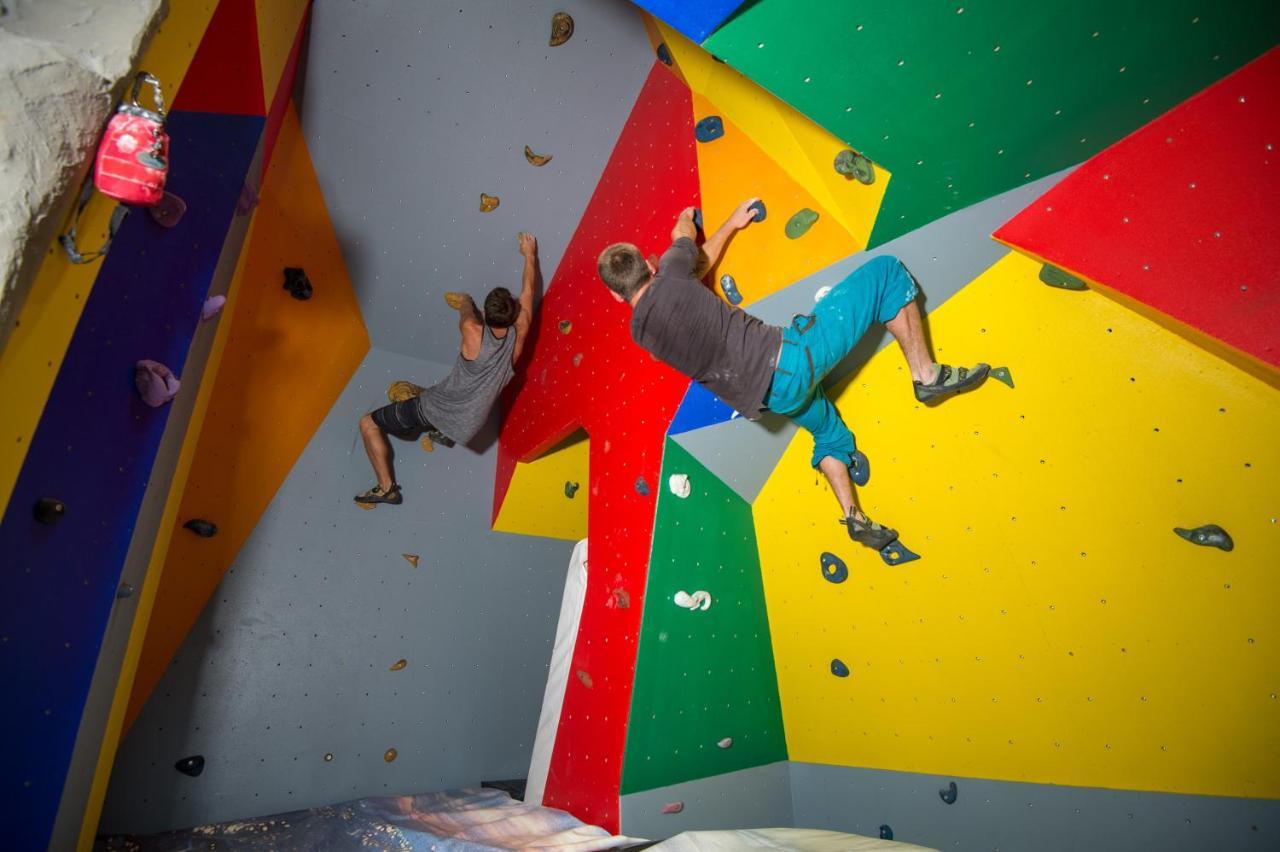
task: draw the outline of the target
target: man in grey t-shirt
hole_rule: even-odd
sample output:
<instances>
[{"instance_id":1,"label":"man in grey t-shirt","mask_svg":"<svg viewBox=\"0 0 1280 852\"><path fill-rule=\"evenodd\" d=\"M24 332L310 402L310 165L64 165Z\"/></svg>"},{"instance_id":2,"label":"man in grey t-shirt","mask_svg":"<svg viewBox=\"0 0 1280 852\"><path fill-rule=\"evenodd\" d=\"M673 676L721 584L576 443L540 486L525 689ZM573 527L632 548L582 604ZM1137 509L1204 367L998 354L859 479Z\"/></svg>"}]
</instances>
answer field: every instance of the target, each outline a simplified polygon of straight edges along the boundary
<instances>
[{"instance_id":1,"label":"man in grey t-shirt","mask_svg":"<svg viewBox=\"0 0 1280 852\"><path fill-rule=\"evenodd\" d=\"M790 417L814 436L812 464L826 476L844 513L843 523L854 541L879 550L895 541L898 532L872 521L857 507L850 468L855 462L855 439L822 389L822 380L850 352L874 320L883 323L898 342L908 362L917 399L930 405L983 383L990 369L987 364L956 368L933 362L922 328L915 282L898 259L886 255L872 259L830 290L810 315L797 316L788 327L772 326L725 303L697 279L714 267L731 236L755 220L754 198L744 201L718 230L706 239L701 256L695 241L694 208L682 210L672 232L673 244L656 264L630 243L608 246L598 259L599 273L616 300L632 305L631 335L639 346L704 386L746 418L755 420L767 409Z\"/></svg>"},{"instance_id":2,"label":"man in grey t-shirt","mask_svg":"<svg viewBox=\"0 0 1280 852\"><path fill-rule=\"evenodd\" d=\"M443 380L425 390L411 385L408 397L365 415L358 421L365 448L378 481L374 487L354 498L363 508L374 508L378 503L401 504L401 489L394 479L388 434L410 440L425 432L429 438L466 443L481 429L500 393L514 375L514 364L520 357L532 319L539 272L536 240L531 234L522 233L517 236L524 259L521 294L517 299L504 287L495 288L486 296L483 317L468 294L445 293L447 304L459 312L460 352L452 370Z\"/></svg>"}]
</instances>

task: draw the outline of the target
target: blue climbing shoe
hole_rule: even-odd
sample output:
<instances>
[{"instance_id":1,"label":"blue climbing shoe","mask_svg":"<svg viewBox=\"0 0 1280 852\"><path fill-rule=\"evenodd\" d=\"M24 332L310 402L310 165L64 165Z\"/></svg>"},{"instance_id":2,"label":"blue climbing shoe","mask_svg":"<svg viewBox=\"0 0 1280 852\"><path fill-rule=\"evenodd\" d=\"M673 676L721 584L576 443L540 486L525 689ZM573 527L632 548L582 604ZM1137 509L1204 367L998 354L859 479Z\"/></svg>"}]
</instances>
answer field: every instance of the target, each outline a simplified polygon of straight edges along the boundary
<instances>
[{"instance_id":1,"label":"blue climbing shoe","mask_svg":"<svg viewBox=\"0 0 1280 852\"><path fill-rule=\"evenodd\" d=\"M855 517L851 515L839 522L846 526L850 539L874 550L879 551L899 538L897 531L877 523L864 515L864 520L860 521Z\"/></svg>"},{"instance_id":2,"label":"blue climbing shoe","mask_svg":"<svg viewBox=\"0 0 1280 852\"><path fill-rule=\"evenodd\" d=\"M913 382L915 395L918 401L928 404L935 404L955 394L967 392L981 385L990 373L990 365L980 362L972 368L959 367L955 368L945 364L939 365L938 375L932 383L927 384L917 381Z\"/></svg>"}]
</instances>

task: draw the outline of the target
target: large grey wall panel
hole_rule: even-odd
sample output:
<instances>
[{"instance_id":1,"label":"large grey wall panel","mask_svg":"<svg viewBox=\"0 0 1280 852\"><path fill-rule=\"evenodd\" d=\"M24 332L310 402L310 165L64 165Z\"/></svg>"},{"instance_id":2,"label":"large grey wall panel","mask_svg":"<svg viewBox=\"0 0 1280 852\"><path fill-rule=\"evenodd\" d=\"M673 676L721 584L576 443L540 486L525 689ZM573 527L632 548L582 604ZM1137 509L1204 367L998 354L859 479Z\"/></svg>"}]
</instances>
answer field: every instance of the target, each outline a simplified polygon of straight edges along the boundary
<instances>
[{"instance_id":1,"label":"large grey wall panel","mask_svg":"<svg viewBox=\"0 0 1280 852\"><path fill-rule=\"evenodd\" d=\"M446 367L374 350L362 365L278 492L120 748L101 825L103 832L144 832L277 812L369 795L407 794L476 783L483 778L523 776L528 765L571 543L491 533L489 528L496 449L491 446L482 454L460 447L425 453L415 444L396 442L398 478L405 490L405 504L362 512L350 498L374 482L355 430L358 416L384 401L387 383L404 377L427 385L443 375ZM194 753L207 760L203 774L193 779L177 773L173 763ZM421 554L416 570L400 554ZM388 747L399 751L395 762L383 761ZM402 671L388 671L402 657L409 663Z\"/></svg>"},{"instance_id":2,"label":"large grey wall panel","mask_svg":"<svg viewBox=\"0 0 1280 852\"><path fill-rule=\"evenodd\" d=\"M302 105L304 131L374 346L440 362L451 361L454 343L438 336L431 318L444 315L443 292L464 289L477 296L495 285L517 286L510 272L517 230L528 230L539 236L545 280L550 281L654 60L638 9L623 0L492 0L388 2L317 0L313 12ZM575 17L575 35L561 47L548 47L551 14L563 10ZM522 154L525 145L555 158L542 168L529 165ZM498 210L483 215L478 208L480 192L501 197Z\"/></svg>"}]
</instances>

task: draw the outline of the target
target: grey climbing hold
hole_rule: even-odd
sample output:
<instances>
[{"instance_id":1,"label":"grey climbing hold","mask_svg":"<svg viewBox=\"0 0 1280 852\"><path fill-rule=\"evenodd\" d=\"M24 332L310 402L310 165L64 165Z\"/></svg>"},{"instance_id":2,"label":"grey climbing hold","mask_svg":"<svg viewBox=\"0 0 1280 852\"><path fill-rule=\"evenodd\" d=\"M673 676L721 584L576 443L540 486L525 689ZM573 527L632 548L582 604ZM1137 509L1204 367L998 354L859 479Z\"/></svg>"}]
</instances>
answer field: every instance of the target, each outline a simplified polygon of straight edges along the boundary
<instances>
[{"instance_id":1,"label":"grey climbing hold","mask_svg":"<svg viewBox=\"0 0 1280 852\"><path fill-rule=\"evenodd\" d=\"M743 301L742 296L736 285L734 278L731 275L725 274L720 277L719 281L721 288L730 304L737 306Z\"/></svg>"},{"instance_id":2,"label":"grey climbing hold","mask_svg":"<svg viewBox=\"0 0 1280 852\"><path fill-rule=\"evenodd\" d=\"M891 827L887 824L883 824L879 826L879 835L881 839L888 840L893 840L894 835Z\"/></svg>"},{"instance_id":3,"label":"grey climbing hold","mask_svg":"<svg viewBox=\"0 0 1280 852\"><path fill-rule=\"evenodd\" d=\"M202 772L206 761L202 755L193 755L178 760L174 765L177 770L182 773L191 777L198 777Z\"/></svg>"},{"instance_id":4,"label":"grey climbing hold","mask_svg":"<svg viewBox=\"0 0 1280 852\"><path fill-rule=\"evenodd\" d=\"M824 578L833 583L843 583L848 577L848 570L846 564L837 556L829 552L822 552L820 559L821 569Z\"/></svg>"},{"instance_id":5,"label":"grey climbing hold","mask_svg":"<svg viewBox=\"0 0 1280 852\"><path fill-rule=\"evenodd\" d=\"M673 59L668 48L665 43L659 43L656 49L656 53L658 58L665 66L673 66Z\"/></svg>"},{"instance_id":6,"label":"grey climbing hold","mask_svg":"<svg viewBox=\"0 0 1280 852\"><path fill-rule=\"evenodd\" d=\"M866 157L850 149L845 149L838 153L834 162L834 169L840 174L851 180L855 179L867 186L875 182L875 171L872 162Z\"/></svg>"},{"instance_id":7,"label":"grey climbing hold","mask_svg":"<svg viewBox=\"0 0 1280 852\"><path fill-rule=\"evenodd\" d=\"M879 551L883 561L889 565L898 565L913 561L920 559L920 556L912 551L902 543L900 539L887 545Z\"/></svg>"},{"instance_id":8,"label":"grey climbing hold","mask_svg":"<svg viewBox=\"0 0 1280 852\"><path fill-rule=\"evenodd\" d=\"M786 236L790 239L797 239L805 234L819 218L819 214L811 209L803 208L792 216L786 224L784 229Z\"/></svg>"},{"instance_id":9,"label":"grey climbing hold","mask_svg":"<svg viewBox=\"0 0 1280 852\"><path fill-rule=\"evenodd\" d=\"M842 678L848 677L850 672L846 664L838 658L832 658L830 665L831 674L837 677Z\"/></svg>"},{"instance_id":10,"label":"grey climbing hold","mask_svg":"<svg viewBox=\"0 0 1280 852\"><path fill-rule=\"evenodd\" d=\"M755 211L754 218L754 222L763 222L767 217L767 210L764 204L761 200L756 200L748 209Z\"/></svg>"},{"instance_id":11,"label":"grey climbing hold","mask_svg":"<svg viewBox=\"0 0 1280 852\"><path fill-rule=\"evenodd\" d=\"M957 785L954 781L949 783L948 788L939 791L939 795L942 801L948 805L956 803L958 791Z\"/></svg>"},{"instance_id":12,"label":"grey climbing hold","mask_svg":"<svg viewBox=\"0 0 1280 852\"><path fill-rule=\"evenodd\" d=\"M989 376L1005 384L1011 388L1015 387L1009 368L1005 367L995 367L990 370Z\"/></svg>"},{"instance_id":13,"label":"grey climbing hold","mask_svg":"<svg viewBox=\"0 0 1280 852\"><path fill-rule=\"evenodd\" d=\"M566 481L564 488L564 493L566 497L571 499L574 497L580 486L577 482Z\"/></svg>"},{"instance_id":14,"label":"grey climbing hold","mask_svg":"<svg viewBox=\"0 0 1280 852\"><path fill-rule=\"evenodd\" d=\"M649 487L643 476L637 478L634 486L637 493L643 496L648 496L650 492Z\"/></svg>"},{"instance_id":15,"label":"grey climbing hold","mask_svg":"<svg viewBox=\"0 0 1280 852\"><path fill-rule=\"evenodd\" d=\"M1039 279L1045 284L1055 288L1078 291L1087 290L1088 288L1084 281L1055 266L1048 264L1044 264L1039 273Z\"/></svg>"},{"instance_id":16,"label":"grey climbing hold","mask_svg":"<svg viewBox=\"0 0 1280 852\"><path fill-rule=\"evenodd\" d=\"M218 532L218 528L216 524L207 520L196 518L190 520L184 524L184 528L203 538L210 538L215 536Z\"/></svg>"},{"instance_id":17,"label":"grey climbing hold","mask_svg":"<svg viewBox=\"0 0 1280 852\"><path fill-rule=\"evenodd\" d=\"M37 522L47 525L55 524L66 515L66 505L56 498L46 497L37 500L33 507L33 516Z\"/></svg>"},{"instance_id":18,"label":"grey climbing hold","mask_svg":"<svg viewBox=\"0 0 1280 852\"><path fill-rule=\"evenodd\" d=\"M1231 552L1234 547L1234 542L1226 530L1215 524L1207 524L1192 529L1180 528L1174 528L1174 532L1182 538L1195 544L1208 547L1216 547L1224 551Z\"/></svg>"},{"instance_id":19,"label":"grey climbing hold","mask_svg":"<svg viewBox=\"0 0 1280 852\"><path fill-rule=\"evenodd\" d=\"M856 486L864 486L868 483L870 476L870 472L869 461L865 454L860 451L855 450L849 468L851 479Z\"/></svg>"},{"instance_id":20,"label":"grey climbing hold","mask_svg":"<svg viewBox=\"0 0 1280 852\"><path fill-rule=\"evenodd\" d=\"M692 221L696 229L702 230L704 222L702 212L700 208L695 208L692 215Z\"/></svg>"},{"instance_id":21,"label":"grey climbing hold","mask_svg":"<svg viewBox=\"0 0 1280 852\"><path fill-rule=\"evenodd\" d=\"M724 135L724 128L722 119L717 115L711 115L700 120L695 127L695 137L697 141L705 143L713 141Z\"/></svg>"}]
</instances>

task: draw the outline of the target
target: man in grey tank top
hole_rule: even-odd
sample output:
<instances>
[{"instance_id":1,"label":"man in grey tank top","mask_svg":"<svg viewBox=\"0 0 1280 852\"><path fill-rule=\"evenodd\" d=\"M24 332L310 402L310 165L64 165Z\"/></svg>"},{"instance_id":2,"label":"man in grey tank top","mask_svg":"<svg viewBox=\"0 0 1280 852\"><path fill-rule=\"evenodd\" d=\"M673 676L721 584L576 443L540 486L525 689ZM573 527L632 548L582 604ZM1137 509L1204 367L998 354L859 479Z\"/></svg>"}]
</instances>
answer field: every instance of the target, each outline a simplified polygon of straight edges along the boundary
<instances>
[{"instance_id":1,"label":"man in grey tank top","mask_svg":"<svg viewBox=\"0 0 1280 852\"><path fill-rule=\"evenodd\" d=\"M916 399L929 405L981 385L990 371L988 364L957 368L933 362L922 327L915 282L900 261L890 256L876 257L857 269L823 296L810 315L797 315L788 327L775 327L728 305L697 279L714 267L730 237L757 219L755 198L744 201L699 250L693 208L682 210L671 233L673 244L656 264L628 242L607 247L598 258L599 273L617 301L632 305L631 335L638 345L707 388L747 419L755 420L766 410L784 414L811 433L815 441L811 464L826 476L841 507L847 532L854 541L880 551L897 540L897 531L870 520L857 506L852 483L865 469L853 436L824 392L822 380L847 356L873 322L882 322L898 342L910 367Z\"/></svg>"},{"instance_id":2,"label":"man in grey tank top","mask_svg":"<svg viewBox=\"0 0 1280 852\"><path fill-rule=\"evenodd\" d=\"M459 312L460 352L451 372L436 385L423 389L410 385L408 398L392 403L363 416L358 423L366 451L377 478L377 485L353 499L364 508L374 508L378 503L401 504L403 497L393 474L388 434L411 441L424 432L430 438L466 443L480 431L500 393L514 375L514 365L522 352L534 310L534 298L539 276L536 240L531 234L522 233L517 237L524 260L521 292L517 300L505 287L493 288L485 298L483 317L469 295L448 292L445 297L449 306Z\"/></svg>"}]
</instances>

